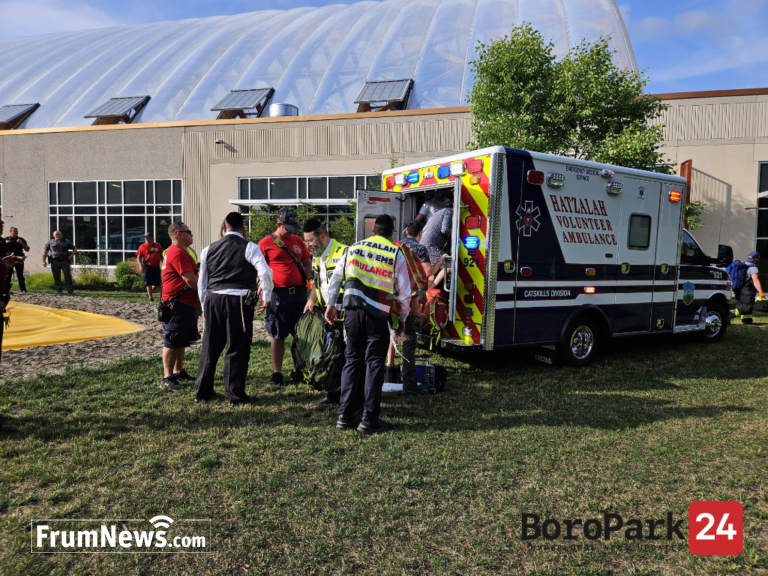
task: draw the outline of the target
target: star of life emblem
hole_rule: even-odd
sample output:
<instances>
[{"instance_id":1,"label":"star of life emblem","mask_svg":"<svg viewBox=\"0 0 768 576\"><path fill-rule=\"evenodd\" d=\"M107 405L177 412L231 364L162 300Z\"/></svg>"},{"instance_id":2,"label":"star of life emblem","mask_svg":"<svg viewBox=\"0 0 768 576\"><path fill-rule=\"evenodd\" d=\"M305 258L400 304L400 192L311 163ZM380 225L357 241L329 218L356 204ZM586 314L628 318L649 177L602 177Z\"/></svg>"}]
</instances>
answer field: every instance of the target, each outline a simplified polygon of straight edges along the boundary
<instances>
[{"instance_id":1,"label":"star of life emblem","mask_svg":"<svg viewBox=\"0 0 768 576\"><path fill-rule=\"evenodd\" d=\"M518 230L522 230L525 237L530 237L532 232L537 232L541 224L538 220L541 214L539 207L533 207L533 201L526 200L523 206L519 206L516 212L519 217L516 223Z\"/></svg>"}]
</instances>

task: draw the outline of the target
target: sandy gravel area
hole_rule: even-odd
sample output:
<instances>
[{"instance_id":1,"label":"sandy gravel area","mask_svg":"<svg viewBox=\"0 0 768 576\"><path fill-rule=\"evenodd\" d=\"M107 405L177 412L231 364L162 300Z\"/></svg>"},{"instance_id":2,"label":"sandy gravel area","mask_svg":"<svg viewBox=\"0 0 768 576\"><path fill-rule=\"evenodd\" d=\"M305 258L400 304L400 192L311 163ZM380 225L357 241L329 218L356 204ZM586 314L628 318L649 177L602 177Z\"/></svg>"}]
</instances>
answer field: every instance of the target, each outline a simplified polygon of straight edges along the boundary
<instances>
[{"instance_id":1,"label":"sandy gravel area","mask_svg":"<svg viewBox=\"0 0 768 576\"><path fill-rule=\"evenodd\" d=\"M34 375L38 372L62 373L68 364L96 364L130 356L148 357L161 354L163 339L162 325L155 320L155 307L148 305L107 299L64 295L29 293L12 295L12 301L21 302L54 308L69 309L120 318L141 327L141 331L123 336L58 345L44 346L2 352L1 372L3 380ZM255 321L254 326L254 340L268 338L261 321ZM200 318L199 330L203 333L203 322ZM191 347L197 350L200 346L199 341Z\"/></svg>"}]
</instances>

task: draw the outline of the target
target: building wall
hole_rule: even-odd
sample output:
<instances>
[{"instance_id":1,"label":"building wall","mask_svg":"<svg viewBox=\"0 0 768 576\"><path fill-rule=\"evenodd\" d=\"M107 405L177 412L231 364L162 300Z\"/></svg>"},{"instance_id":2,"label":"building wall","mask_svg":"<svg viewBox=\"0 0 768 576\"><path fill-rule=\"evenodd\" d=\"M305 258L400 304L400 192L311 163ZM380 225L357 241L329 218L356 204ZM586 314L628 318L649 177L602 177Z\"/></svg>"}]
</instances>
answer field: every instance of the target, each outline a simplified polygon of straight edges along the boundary
<instances>
[{"instance_id":1,"label":"building wall","mask_svg":"<svg viewBox=\"0 0 768 576\"><path fill-rule=\"evenodd\" d=\"M710 255L716 255L718 244L727 244L733 247L737 258L744 259L748 252L755 249L757 211L744 208L757 206L759 163L768 161L768 90L741 90L696 97L663 96L669 107L658 123L665 124L663 153L678 166L687 160L692 160L691 199L704 202L706 206L702 216L703 228L692 233Z\"/></svg>"},{"instance_id":2,"label":"building wall","mask_svg":"<svg viewBox=\"0 0 768 576\"><path fill-rule=\"evenodd\" d=\"M159 178L182 178L182 140L183 128L159 128L139 130L95 131L85 130L29 134L19 133L0 136L0 148L3 152L3 213L7 228L15 225L31 247L26 267L32 273L42 271L42 249L48 238L48 185L50 181Z\"/></svg>"}]
</instances>

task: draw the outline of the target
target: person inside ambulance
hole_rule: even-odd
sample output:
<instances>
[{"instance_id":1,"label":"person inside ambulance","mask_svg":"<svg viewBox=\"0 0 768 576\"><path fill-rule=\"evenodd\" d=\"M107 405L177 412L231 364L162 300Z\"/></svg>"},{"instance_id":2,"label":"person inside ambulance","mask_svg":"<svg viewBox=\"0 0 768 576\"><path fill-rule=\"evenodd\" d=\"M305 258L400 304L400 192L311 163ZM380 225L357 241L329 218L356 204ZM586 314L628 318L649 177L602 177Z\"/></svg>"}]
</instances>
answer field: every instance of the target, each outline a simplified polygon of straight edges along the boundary
<instances>
[{"instance_id":1,"label":"person inside ambulance","mask_svg":"<svg viewBox=\"0 0 768 576\"><path fill-rule=\"evenodd\" d=\"M740 304L735 308L735 317L741 317L743 324L752 324L753 320L751 315L756 303L767 303L759 278L758 263L761 255L758 252L754 251L749 253L745 263L748 267L747 272L747 281L741 289L738 297Z\"/></svg>"},{"instance_id":2,"label":"person inside ambulance","mask_svg":"<svg viewBox=\"0 0 768 576\"><path fill-rule=\"evenodd\" d=\"M427 248L431 265L435 271L445 267L445 262L449 257L445 250L450 243L452 235L453 213L453 203L451 199L446 202L446 206L435 213L423 229L420 243ZM446 272L442 270L443 274L437 274L433 279L433 284L438 287Z\"/></svg>"},{"instance_id":3,"label":"person inside ambulance","mask_svg":"<svg viewBox=\"0 0 768 576\"><path fill-rule=\"evenodd\" d=\"M422 221L426 224L430 221L435 214L447 206L450 199L449 195L444 192L438 192L432 197L427 199L421 207L418 214L415 219L417 221Z\"/></svg>"},{"instance_id":4,"label":"person inside ambulance","mask_svg":"<svg viewBox=\"0 0 768 576\"><path fill-rule=\"evenodd\" d=\"M312 311L317 306L321 306L324 311L328 301L328 289L331 278L338 264L344 262L348 247L331 238L326 227L318 219L309 219L303 224L304 240L312 257L313 283L314 285L304 309L305 314ZM332 404L340 404L341 388L326 392L325 397L310 403L313 405ZM343 286L336 304L339 319L337 322L343 330Z\"/></svg>"}]
</instances>

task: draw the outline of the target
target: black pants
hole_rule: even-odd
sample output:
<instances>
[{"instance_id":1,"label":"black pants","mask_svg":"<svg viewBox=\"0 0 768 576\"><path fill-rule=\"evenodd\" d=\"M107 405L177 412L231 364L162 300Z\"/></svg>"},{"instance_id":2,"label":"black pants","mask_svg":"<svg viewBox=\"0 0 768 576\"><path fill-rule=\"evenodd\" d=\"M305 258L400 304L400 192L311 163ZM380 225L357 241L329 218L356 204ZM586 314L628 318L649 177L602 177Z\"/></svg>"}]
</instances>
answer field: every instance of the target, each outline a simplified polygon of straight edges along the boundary
<instances>
[{"instance_id":1,"label":"black pants","mask_svg":"<svg viewBox=\"0 0 768 576\"><path fill-rule=\"evenodd\" d=\"M752 313L757 295L756 289L752 285L750 280L740 291L737 297L740 303L737 307L741 315L748 315Z\"/></svg>"},{"instance_id":2,"label":"black pants","mask_svg":"<svg viewBox=\"0 0 768 576\"><path fill-rule=\"evenodd\" d=\"M402 344L403 366L403 383L404 387L415 388L417 384L415 366L415 356L417 345L417 334L422 331L423 319L421 316L410 315L406 319L403 331Z\"/></svg>"},{"instance_id":3,"label":"black pants","mask_svg":"<svg viewBox=\"0 0 768 576\"><path fill-rule=\"evenodd\" d=\"M24 275L24 263L19 263L9 268L6 279L6 295L10 292L13 276L14 269L15 270L17 278L19 284L19 288L21 292L26 292L26 285Z\"/></svg>"},{"instance_id":4,"label":"black pants","mask_svg":"<svg viewBox=\"0 0 768 576\"><path fill-rule=\"evenodd\" d=\"M196 381L197 399L208 400L214 395L214 378L219 357L226 346L224 361L223 378L227 399L236 401L246 399L245 383L250 356L253 333L254 310L243 304L239 296L217 294L208 292L204 305L205 317L205 324L200 358Z\"/></svg>"},{"instance_id":5,"label":"black pants","mask_svg":"<svg viewBox=\"0 0 768 576\"><path fill-rule=\"evenodd\" d=\"M346 309L344 319L346 350L346 362L342 373L340 414L351 416L363 406L365 419L378 420L385 373L385 363L390 339L387 320L373 315L361 309Z\"/></svg>"},{"instance_id":6,"label":"black pants","mask_svg":"<svg viewBox=\"0 0 768 576\"><path fill-rule=\"evenodd\" d=\"M62 289L61 274L63 272L67 292L72 294L73 290L70 262L66 259L60 261L52 260L51 265L51 270L54 278L56 291L61 293Z\"/></svg>"}]
</instances>

